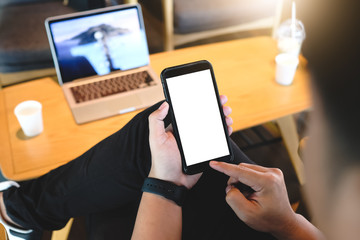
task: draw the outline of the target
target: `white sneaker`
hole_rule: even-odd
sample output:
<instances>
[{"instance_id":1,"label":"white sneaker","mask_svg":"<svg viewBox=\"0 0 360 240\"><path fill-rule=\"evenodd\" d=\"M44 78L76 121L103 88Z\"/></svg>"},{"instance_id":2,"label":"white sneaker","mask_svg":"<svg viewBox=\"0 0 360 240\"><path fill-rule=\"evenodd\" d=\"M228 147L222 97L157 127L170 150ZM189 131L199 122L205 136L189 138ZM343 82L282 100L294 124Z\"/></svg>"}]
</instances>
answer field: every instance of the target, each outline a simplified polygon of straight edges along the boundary
<instances>
[{"instance_id":1,"label":"white sneaker","mask_svg":"<svg viewBox=\"0 0 360 240\"><path fill-rule=\"evenodd\" d=\"M9 223L3 219L3 217L0 213L0 224L1 224L5 227L8 237L9 240L21 240L28 239L30 234L31 232L32 234L32 230L22 229ZM0 192L1 192L11 187L20 187L20 186L17 182L11 181L3 181L5 182L0 182Z\"/></svg>"}]
</instances>

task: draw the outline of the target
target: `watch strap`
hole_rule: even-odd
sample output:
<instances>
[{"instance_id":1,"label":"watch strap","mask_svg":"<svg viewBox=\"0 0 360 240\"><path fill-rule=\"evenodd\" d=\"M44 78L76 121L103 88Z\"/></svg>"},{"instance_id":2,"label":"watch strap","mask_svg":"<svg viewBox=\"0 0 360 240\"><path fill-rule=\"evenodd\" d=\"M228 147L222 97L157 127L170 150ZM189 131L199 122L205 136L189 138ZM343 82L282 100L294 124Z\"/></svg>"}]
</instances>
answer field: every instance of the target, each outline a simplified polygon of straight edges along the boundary
<instances>
[{"instance_id":1,"label":"watch strap","mask_svg":"<svg viewBox=\"0 0 360 240\"><path fill-rule=\"evenodd\" d=\"M150 177L145 179L142 189L143 192L147 192L159 195L175 202L177 205L182 206L185 200L188 190L185 186L179 186L171 182L170 182Z\"/></svg>"}]
</instances>

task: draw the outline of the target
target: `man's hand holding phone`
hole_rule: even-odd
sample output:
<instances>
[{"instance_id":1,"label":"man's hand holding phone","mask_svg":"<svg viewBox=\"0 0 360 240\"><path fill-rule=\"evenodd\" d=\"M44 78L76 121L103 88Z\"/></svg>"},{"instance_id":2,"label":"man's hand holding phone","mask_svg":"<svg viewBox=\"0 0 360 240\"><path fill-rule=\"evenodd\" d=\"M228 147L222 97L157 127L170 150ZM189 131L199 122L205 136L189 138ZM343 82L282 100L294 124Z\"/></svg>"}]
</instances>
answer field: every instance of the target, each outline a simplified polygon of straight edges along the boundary
<instances>
[{"instance_id":1,"label":"man's hand holding phone","mask_svg":"<svg viewBox=\"0 0 360 240\"><path fill-rule=\"evenodd\" d=\"M189 189L193 187L200 177L202 175L200 174L189 176L185 175L182 171L181 160L180 153L174 136L172 132L165 130L164 119L167 115L169 110L169 106L167 102L164 102L160 107L149 116L149 137L151 153L152 164L149 176L150 177L156 178L172 182L180 186L181 185L186 187Z\"/></svg>"},{"instance_id":2,"label":"man's hand holding phone","mask_svg":"<svg viewBox=\"0 0 360 240\"><path fill-rule=\"evenodd\" d=\"M194 186L202 174L190 175L184 174L182 170L181 159L178 147L172 131L165 129L164 120L169 110L169 106L165 101L160 107L149 116L149 137L152 159L152 164L149 176L150 177L156 178L176 183L176 184L185 186L189 189ZM220 100L223 107L223 111L225 116L229 134L231 134L232 130L231 126L233 121L229 115L232 111L230 107L224 105L227 101L227 97L221 94ZM196 124L201 124L202 119L195 119Z\"/></svg>"},{"instance_id":3,"label":"man's hand holding phone","mask_svg":"<svg viewBox=\"0 0 360 240\"><path fill-rule=\"evenodd\" d=\"M173 131L179 149L182 162L182 168L185 173L190 175L202 172L209 168L209 162L213 160L225 162L233 162L233 153L228 132L227 120L222 112L221 100L218 91L214 72L212 66L208 61L203 60L171 67L164 69L161 74L161 79L166 100L169 104L170 108L170 115L172 123ZM193 103L196 99L196 104ZM200 124L199 119L202 119Z\"/></svg>"}]
</instances>

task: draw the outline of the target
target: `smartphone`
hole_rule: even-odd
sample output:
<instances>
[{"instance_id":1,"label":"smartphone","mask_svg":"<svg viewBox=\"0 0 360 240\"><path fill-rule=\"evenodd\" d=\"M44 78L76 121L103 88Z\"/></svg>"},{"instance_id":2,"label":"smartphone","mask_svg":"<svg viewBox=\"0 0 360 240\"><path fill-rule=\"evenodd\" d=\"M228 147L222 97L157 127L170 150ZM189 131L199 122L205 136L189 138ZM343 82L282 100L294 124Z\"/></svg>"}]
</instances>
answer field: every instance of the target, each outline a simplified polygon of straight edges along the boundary
<instances>
[{"instance_id":1,"label":"smartphone","mask_svg":"<svg viewBox=\"0 0 360 240\"><path fill-rule=\"evenodd\" d=\"M209 162L213 160L228 162L232 162L233 158L233 154L226 124L212 66L208 61L203 60L195 62L164 69L161 74L161 79L166 100L169 104L174 136L175 136L181 155L183 171L187 174L193 174L202 172L209 167Z\"/></svg>"}]
</instances>

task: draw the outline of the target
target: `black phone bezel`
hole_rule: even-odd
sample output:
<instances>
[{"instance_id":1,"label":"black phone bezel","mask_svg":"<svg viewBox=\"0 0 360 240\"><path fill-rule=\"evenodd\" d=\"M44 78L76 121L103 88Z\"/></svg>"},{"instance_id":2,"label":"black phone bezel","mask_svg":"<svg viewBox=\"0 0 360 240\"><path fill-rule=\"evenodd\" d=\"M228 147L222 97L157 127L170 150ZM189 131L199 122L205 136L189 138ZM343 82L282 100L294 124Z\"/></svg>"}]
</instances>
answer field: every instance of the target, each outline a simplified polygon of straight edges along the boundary
<instances>
[{"instance_id":1,"label":"black phone bezel","mask_svg":"<svg viewBox=\"0 0 360 240\"><path fill-rule=\"evenodd\" d=\"M178 145L181 157L182 163L182 168L184 173L190 175L202 172L209 168L209 162L214 160L216 161L229 162L233 162L233 153L232 148L230 143L230 139L227 126L223 112L217 85L215 78L214 72L212 66L209 61L204 60L194 62L171 67L164 69L161 73L161 80L165 97L167 102L169 103L170 108L169 112L171 117L174 135ZM212 159L196 164L188 166L185 159L180 137L177 126L175 116L173 111L171 99L168 88L166 80L168 78L200 71L208 69L210 70L215 93L217 99L218 107L221 117L226 139L229 152L229 155L224 156L219 158Z\"/></svg>"}]
</instances>

